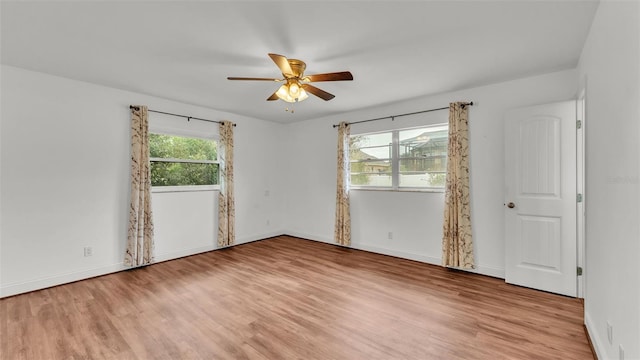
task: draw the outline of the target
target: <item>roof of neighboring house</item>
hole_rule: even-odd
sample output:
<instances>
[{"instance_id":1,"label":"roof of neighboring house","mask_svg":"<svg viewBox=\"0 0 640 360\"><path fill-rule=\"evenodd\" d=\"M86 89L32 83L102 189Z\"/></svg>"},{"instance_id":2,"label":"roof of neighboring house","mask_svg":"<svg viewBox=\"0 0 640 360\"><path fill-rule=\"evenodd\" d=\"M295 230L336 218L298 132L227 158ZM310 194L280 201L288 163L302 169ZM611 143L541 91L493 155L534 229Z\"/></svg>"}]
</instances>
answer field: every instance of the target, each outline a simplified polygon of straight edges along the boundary
<instances>
[{"instance_id":1,"label":"roof of neighboring house","mask_svg":"<svg viewBox=\"0 0 640 360\"><path fill-rule=\"evenodd\" d=\"M425 132L417 136L411 138L405 139L400 141L400 145L404 145L408 144L415 143L417 148L424 145L424 144L431 143L435 142L439 140L441 141L446 139L448 136L448 130L438 130L440 131Z\"/></svg>"},{"instance_id":2,"label":"roof of neighboring house","mask_svg":"<svg viewBox=\"0 0 640 360\"><path fill-rule=\"evenodd\" d=\"M378 160L378 158L363 151L359 149L357 150L352 151L351 158L353 160ZM390 165L388 161L389 160L381 160L377 161L370 161L366 164L373 165L387 167L391 166Z\"/></svg>"}]
</instances>

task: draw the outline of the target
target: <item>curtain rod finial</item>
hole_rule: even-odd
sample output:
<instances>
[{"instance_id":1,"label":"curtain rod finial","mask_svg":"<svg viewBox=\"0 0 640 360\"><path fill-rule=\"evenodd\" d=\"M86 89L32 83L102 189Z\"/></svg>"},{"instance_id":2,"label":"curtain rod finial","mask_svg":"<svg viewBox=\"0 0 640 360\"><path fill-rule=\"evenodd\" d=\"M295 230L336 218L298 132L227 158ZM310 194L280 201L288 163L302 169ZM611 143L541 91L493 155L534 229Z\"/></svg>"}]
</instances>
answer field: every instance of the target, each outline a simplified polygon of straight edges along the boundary
<instances>
[{"instance_id":1,"label":"curtain rod finial","mask_svg":"<svg viewBox=\"0 0 640 360\"><path fill-rule=\"evenodd\" d=\"M461 106L463 109L468 106L473 106L474 104L474 102L472 101L469 102L460 104L462 105Z\"/></svg>"}]
</instances>

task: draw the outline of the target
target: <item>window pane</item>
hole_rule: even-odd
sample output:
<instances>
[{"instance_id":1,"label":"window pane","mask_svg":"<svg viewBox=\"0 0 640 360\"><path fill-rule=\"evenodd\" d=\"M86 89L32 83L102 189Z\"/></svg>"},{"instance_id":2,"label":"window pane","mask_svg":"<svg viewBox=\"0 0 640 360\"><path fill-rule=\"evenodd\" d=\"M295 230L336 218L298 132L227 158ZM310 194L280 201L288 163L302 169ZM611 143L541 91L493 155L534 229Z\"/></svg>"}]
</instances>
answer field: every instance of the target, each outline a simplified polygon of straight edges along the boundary
<instances>
[{"instance_id":1,"label":"window pane","mask_svg":"<svg viewBox=\"0 0 640 360\"><path fill-rule=\"evenodd\" d=\"M364 174L366 173L357 174L351 173L351 185L358 186L386 187L392 187L391 173L373 174Z\"/></svg>"},{"instance_id":2,"label":"window pane","mask_svg":"<svg viewBox=\"0 0 640 360\"><path fill-rule=\"evenodd\" d=\"M177 136L158 134L150 134L149 138L150 152L150 157L155 158L169 158L195 160L217 160L217 145L215 141L203 139Z\"/></svg>"},{"instance_id":3,"label":"window pane","mask_svg":"<svg viewBox=\"0 0 640 360\"><path fill-rule=\"evenodd\" d=\"M175 186L198 185L218 185L218 164L187 163L169 162L163 162L151 161L151 178L152 186Z\"/></svg>"},{"instance_id":4,"label":"window pane","mask_svg":"<svg viewBox=\"0 0 640 360\"><path fill-rule=\"evenodd\" d=\"M426 159L422 158L405 158L400 160L399 187L444 187L445 183L446 166L446 158L441 159L437 158ZM445 164L443 169L442 164Z\"/></svg>"},{"instance_id":5,"label":"window pane","mask_svg":"<svg viewBox=\"0 0 640 360\"><path fill-rule=\"evenodd\" d=\"M392 137L392 133L380 133L378 134L356 135L350 137L351 184L357 186L365 186L388 187L392 187L391 173Z\"/></svg>"},{"instance_id":6,"label":"window pane","mask_svg":"<svg viewBox=\"0 0 640 360\"><path fill-rule=\"evenodd\" d=\"M399 187L444 187L445 183L446 166L448 139L448 130L446 126L404 130L399 131Z\"/></svg>"},{"instance_id":7,"label":"window pane","mask_svg":"<svg viewBox=\"0 0 640 360\"><path fill-rule=\"evenodd\" d=\"M350 137L350 158L352 161L369 159L373 160L380 159L386 159L391 158L392 140L392 133L380 133L378 134L356 135Z\"/></svg>"},{"instance_id":8,"label":"window pane","mask_svg":"<svg viewBox=\"0 0 640 360\"><path fill-rule=\"evenodd\" d=\"M351 184L358 186L392 186L391 173L391 164L389 159L382 159L380 160L375 160L355 161L350 163L351 171Z\"/></svg>"},{"instance_id":9,"label":"window pane","mask_svg":"<svg viewBox=\"0 0 640 360\"><path fill-rule=\"evenodd\" d=\"M401 158L408 157L439 157L444 156L446 159L448 140L448 130L446 126L426 128L419 129L403 130L399 132L399 154Z\"/></svg>"}]
</instances>

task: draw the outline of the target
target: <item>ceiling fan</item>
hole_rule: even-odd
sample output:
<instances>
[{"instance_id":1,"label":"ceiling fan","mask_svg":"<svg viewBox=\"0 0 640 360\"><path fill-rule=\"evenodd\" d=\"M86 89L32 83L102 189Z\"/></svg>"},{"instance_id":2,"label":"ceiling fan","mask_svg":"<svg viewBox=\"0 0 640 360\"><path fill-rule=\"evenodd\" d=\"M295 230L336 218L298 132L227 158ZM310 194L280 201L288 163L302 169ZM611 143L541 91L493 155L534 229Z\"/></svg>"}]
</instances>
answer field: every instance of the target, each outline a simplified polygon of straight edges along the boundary
<instances>
[{"instance_id":1,"label":"ceiling fan","mask_svg":"<svg viewBox=\"0 0 640 360\"><path fill-rule=\"evenodd\" d=\"M266 81L285 82L282 86L267 99L267 101L281 100L292 103L302 101L308 98L308 92L326 101L333 99L335 96L310 84L312 82L353 80L353 76L349 71L328 73L311 75L304 75L304 71L306 67L305 62L297 59L288 59L284 56L276 54L268 53L269 56L275 63L281 71L284 78L280 79L272 78L238 77L228 77L227 80L243 80Z\"/></svg>"}]
</instances>

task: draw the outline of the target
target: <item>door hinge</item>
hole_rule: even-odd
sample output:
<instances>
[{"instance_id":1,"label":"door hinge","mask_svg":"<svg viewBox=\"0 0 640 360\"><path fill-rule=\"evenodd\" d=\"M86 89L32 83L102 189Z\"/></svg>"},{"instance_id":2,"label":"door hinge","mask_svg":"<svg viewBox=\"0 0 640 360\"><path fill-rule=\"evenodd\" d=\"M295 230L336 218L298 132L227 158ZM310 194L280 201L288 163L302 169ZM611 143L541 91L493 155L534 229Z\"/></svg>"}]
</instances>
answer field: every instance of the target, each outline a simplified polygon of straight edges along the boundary
<instances>
[{"instance_id":1,"label":"door hinge","mask_svg":"<svg viewBox=\"0 0 640 360\"><path fill-rule=\"evenodd\" d=\"M579 129L583 128L582 127L582 122L581 120L577 120L576 124L576 128Z\"/></svg>"},{"instance_id":2,"label":"door hinge","mask_svg":"<svg viewBox=\"0 0 640 360\"><path fill-rule=\"evenodd\" d=\"M577 194L577 202L580 203L583 201L583 195L581 194Z\"/></svg>"},{"instance_id":3,"label":"door hinge","mask_svg":"<svg viewBox=\"0 0 640 360\"><path fill-rule=\"evenodd\" d=\"M582 267L577 267L577 276L582 276L583 272L583 271Z\"/></svg>"}]
</instances>

